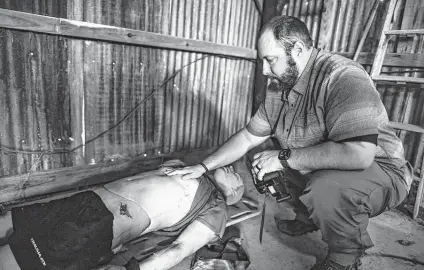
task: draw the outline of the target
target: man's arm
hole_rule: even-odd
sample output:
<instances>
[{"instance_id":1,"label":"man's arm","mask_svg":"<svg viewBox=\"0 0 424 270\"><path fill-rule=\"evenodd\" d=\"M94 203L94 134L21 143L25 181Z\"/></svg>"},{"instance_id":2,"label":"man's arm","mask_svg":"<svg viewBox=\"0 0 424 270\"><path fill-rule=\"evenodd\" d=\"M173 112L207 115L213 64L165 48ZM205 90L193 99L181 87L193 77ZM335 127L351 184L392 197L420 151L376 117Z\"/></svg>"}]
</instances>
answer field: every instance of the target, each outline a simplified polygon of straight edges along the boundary
<instances>
[{"instance_id":1,"label":"man's arm","mask_svg":"<svg viewBox=\"0 0 424 270\"><path fill-rule=\"evenodd\" d=\"M287 160L290 167L301 172L308 172L321 169L330 169L349 170L364 169L370 167L374 159L376 150L376 145L372 143L359 141L355 142L343 142L341 143L330 141L310 147L292 149L291 157Z\"/></svg>"},{"instance_id":2,"label":"man's arm","mask_svg":"<svg viewBox=\"0 0 424 270\"><path fill-rule=\"evenodd\" d=\"M230 164L234 162L240 158L250 150L255 147L266 141L270 136L258 136L251 134L245 127L231 137L213 153L202 162L209 170L213 170L226 165ZM201 176L205 171L204 167L200 165L186 167L178 170L170 170L164 173L170 175L182 174L184 179L196 178Z\"/></svg>"},{"instance_id":3,"label":"man's arm","mask_svg":"<svg viewBox=\"0 0 424 270\"><path fill-rule=\"evenodd\" d=\"M376 147L375 143L357 141L347 142L338 142L328 141L314 146L312 146L303 148L291 149L291 155L287 162L290 168L297 170L302 173L308 173L312 171L323 169L354 170L370 167L375 157ZM267 173L284 169L279 160L278 159L278 150L271 150L262 152L255 155L252 165L260 180ZM255 169L257 164L261 170Z\"/></svg>"},{"instance_id":4,"label":"man's arm","mask_svg":"<svg viewBox=\"0 0 424 270\"><path fill-rule=\"evenodd\" d=\"M139 264L141 270L151 270L168 269L178 264L185 258L192 254L205 245L212 241L216 236L212 230L202 223L195 220L190 224L170 246L151 256Z\"/></svg>"},{"instance_id":5,"label":"man's arm","mask_svg":"<svg viewBox=\"0 0 424 270\"><path fill-rule=\"evenodd\" d=\"M244 128L238 132L231 137L220 147L213 153L202 162L207 166L209 170L213 170L232 163L238 160L250 150L266 141L271 136L266 136L262 137L256 136L251 133Z\"/></svg>"}]
</instances>

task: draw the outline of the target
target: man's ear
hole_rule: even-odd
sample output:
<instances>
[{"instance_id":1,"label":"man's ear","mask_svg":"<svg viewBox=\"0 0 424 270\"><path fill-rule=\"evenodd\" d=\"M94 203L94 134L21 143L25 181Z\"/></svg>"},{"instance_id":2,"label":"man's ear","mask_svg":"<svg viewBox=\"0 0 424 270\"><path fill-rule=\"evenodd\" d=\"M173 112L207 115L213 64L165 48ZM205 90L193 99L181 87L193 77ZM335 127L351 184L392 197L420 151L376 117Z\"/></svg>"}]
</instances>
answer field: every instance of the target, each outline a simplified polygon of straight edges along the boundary
<instances>
[{"instance_id":1,"label":"man's ear","mask_svg":"<svg viewBox=\"0 0 424 270\"><path fill-rule=\"evenodd\" d=\"M293 56L296 57L300 57L306 50L305 44L304 43L300 41L296 41L294 44L292 51L293 52Z\"/></svg>"}]
</instances>

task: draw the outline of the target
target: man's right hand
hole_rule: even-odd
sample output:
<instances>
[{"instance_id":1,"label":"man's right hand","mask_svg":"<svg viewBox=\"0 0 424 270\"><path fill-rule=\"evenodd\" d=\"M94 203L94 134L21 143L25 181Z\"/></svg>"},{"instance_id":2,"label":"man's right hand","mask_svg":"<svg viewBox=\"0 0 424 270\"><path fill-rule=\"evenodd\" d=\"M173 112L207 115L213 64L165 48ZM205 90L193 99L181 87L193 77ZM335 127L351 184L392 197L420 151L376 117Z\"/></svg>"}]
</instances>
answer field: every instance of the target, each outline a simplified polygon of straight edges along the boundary
<instances>
[{"instance_id":1,"label":"man's right hand","mask_svg":"<svg viewBox=\"0 0 424 270\"><path fill-rule=\"evenodd\" d=\"M182 168L166 168L164 172L164 174L168 175L169 176L178 175L182 175L182 179L184 180L197 178L199 177L205 173L205 168L199 164L197 165L184 167Z\"/></svg>"}]
</instances>

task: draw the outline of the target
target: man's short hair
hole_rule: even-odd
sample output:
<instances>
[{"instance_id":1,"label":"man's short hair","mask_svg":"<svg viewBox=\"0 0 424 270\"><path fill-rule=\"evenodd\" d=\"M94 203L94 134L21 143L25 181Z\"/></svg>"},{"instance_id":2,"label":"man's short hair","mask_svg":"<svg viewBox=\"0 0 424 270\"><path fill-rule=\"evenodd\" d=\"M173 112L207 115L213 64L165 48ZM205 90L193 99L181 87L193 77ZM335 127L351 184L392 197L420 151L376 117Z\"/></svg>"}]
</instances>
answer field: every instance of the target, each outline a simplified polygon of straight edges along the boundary
<instances>
[{"instance_id":1,"label":"man's short hair","mask_svg":"<svg viewBox=\"0 0 424 270\"><path fill-rule=\"evenodd\" d=\"M260 36L267 31L272 31L276 40L285 48L286 52L288 52L293 48L295 41L302 41L309 50L313 46L313 42L311 37L309 31L306 26L302 21L297 18L290 16L277 16L267 21L261 30Z\"/></svg>"}]
</instances>

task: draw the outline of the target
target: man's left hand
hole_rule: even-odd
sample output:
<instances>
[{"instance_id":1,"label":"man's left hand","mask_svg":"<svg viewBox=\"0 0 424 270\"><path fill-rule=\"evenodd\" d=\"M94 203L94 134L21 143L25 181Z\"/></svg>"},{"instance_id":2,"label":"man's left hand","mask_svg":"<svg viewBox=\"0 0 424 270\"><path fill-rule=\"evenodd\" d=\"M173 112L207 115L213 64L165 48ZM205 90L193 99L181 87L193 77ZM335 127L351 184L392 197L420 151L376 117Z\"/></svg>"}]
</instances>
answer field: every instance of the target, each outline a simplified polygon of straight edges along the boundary
<instances>
[{"instance_id":1,"label":"man's left hand","mask_svg":"<svg viewBox=\"0 0 424 270\"><path fill-rule=\"evenodd\" d=\"M278 158L279 151L277 150L268 150L255 154L253 158L252 167L254 172L257 176L258 180L262 180L264 175L268 173L276 171L280 171L284 169Z\"/></svg>"}]
</instances>

